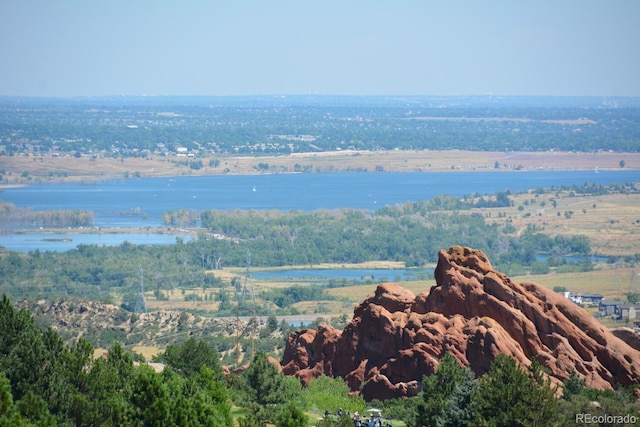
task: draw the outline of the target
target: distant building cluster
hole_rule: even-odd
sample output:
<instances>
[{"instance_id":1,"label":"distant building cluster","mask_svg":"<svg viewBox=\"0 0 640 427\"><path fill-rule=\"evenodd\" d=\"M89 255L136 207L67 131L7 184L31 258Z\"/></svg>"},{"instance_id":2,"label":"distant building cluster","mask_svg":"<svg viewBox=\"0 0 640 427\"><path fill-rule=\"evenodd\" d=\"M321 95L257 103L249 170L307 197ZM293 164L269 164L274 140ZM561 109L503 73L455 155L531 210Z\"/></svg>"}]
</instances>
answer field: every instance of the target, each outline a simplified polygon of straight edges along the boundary
<instances>
[{"instance_id":1,"label":"distant building cluster","mask_svg":"<svg viewBox=\"0 0 640 427\"><path fill-rule=\"evenodd\" d=\"M598 305L602 301L604 300L604 296L600 294L584 293L563 292L563 295L570 300L575 303L582 306Z\"/></svg>"},{"instance_id":2,"label":"distant building cluster","mask_svg":"<svg viewBox=\"0 0 640 427\"><path fill-rule=\"evenodd\" d=\"M622 301L606 301L604 300L600 302L598 313L599 317L609 317L615 320L619 320L633 324L634 327L640 328L640 305Z\"/></svg>"},{"instance_id":3,"label":"distant building cluster","mask_svg":"<svg viewBox=\"0 0 640 427\"><path fill-rule=\"evenodd\" d=\"M617 102L630 102L621 98L603 104L592 99L581 98L557 104L544 97L535 98L507 97L489 100L485 97L375 97L289 96L282 98L258 97L157 97L130 97L45 100L7 97L0 99L0 155L119 156L144 156L163 153L168 156L207 154L258 154L281 155L322 151L436 150L507 151L584 151L638 152L637 136L640 126L631 118L638 107L633 100L622 108L614 108ZM496 162L495 167L520 169L522 165ZM187 153L178 152L178 148L187 148Z\"/></svg>"},{"instance_id":4,"label":"distant building cluster","mask_svg":"<svg viewBox=\"0 0 640 427\"><path fill-rule=\"evenodd\" d=\"M591 307L598 306L598 311L594 314L599 318L608 318L625 322L636 328L640 328L640 305L625 301L615 300L606 300L604 296L600 294L584 293L576 293L567 291L561 293L573 302L583 307Z\"/></svg>"}]
</instances>

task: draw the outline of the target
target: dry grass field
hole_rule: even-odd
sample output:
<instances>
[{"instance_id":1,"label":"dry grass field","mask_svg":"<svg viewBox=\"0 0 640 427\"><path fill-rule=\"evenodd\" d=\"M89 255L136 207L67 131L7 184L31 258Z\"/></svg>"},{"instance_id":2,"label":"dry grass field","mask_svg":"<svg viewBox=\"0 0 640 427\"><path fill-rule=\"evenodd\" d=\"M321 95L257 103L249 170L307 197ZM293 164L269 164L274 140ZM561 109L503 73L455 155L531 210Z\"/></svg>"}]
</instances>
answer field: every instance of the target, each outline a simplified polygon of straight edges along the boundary
<instances>
[{"instance_id":1,"label":"dry grass field","mask_svg":"<svg viewBox=\"0 0 640 427\"><path fill-rule=\"evenodd\" d=\"M637 279L633 272L633 268L610 268L595 270L590 272L570 273L522 276L515 276L512 279L518 282L533 282L552 289L556 286L563 286L569 291L577 293L597 293L602 294L607 300L614 300L616 299L625 300L625 294L629 291L630 285L634 284Z\"/></svg>"},{"instance_id":2,"label":"dry grass field","mask_svg":"<svg viewBox=\"0 0 640 427\"><path fill-rule=\"evenodd\" d=\"M204 166L196 170L172 157L129 158L117 159L112 158L62 157L0 156L0 168L4 173L2 185L18 185L44 181L91 181L129 176L150 177L194 175L280 173L291 173L300 168L307 168L314 172L374 171L379 170L391 172L440 171L510 171L514 170L619 169L621 160L625 161L625 169L640 169L640 153L616 153L606 152L584 153L546 152L481 152L453 150L449 151L346 151L294 154L286 156L239 157L222 156L199 158ZM219 167L209 166L211 160L219 160ZM269 164L268 170L261 169L258 164Z\"/></svg>"},{"instance_id":3,"label":"dry grass field","mask_svg":"<svg viewBox=\"0 0 640 427\"><path fill-rule=\"evenodd\" d=\"M537 195L532 192L512 196L515 206L508 208L479 209L475 211L487 216L488 223L494 221L503 227L509 221L520 233L531 224L543 233L553 236L560 234L567 235L587 235L590 241L593 253L614 256L622 256L640 253L640 194L611 194L596 196L572 196L569 191ZM556 206L552 206L555 200Z\"/></svg>"},{"instance_id":4,"label":"dry grass field","mask_svg":"<svg viewBox=\"0 0 640 427\"><path fill-rule=\"evenodd\" d=\"M144 356L145 360L149 361L163 350L162 348L156 346L142 345L136 345L131 347L132 351L143 356Z\"/></svg>"}]
</instances>

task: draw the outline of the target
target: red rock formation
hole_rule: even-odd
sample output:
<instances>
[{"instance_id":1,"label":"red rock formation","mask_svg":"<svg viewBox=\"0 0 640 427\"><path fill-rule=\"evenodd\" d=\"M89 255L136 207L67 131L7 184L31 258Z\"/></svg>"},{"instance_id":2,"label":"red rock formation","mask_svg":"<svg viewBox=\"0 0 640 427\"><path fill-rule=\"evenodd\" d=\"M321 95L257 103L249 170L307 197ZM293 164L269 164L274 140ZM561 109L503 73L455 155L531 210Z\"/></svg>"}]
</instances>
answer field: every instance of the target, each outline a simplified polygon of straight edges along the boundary
<instances>
[{"instance_id":1,"label":"red rock formation","mask_svg":"<svg viewBox=\"0 0 640 427\"><path fill-rule=\"evenodd\" d=\"M417 296L396 284L382 284L354 310L354 317L342 332L330 326L321 326L317 331L309 329L292 334L288 339L282 363L284 373L297 376L305 383L322 374L343 377L353 391L360 390L366 399L413 396L417 394L422 377L433 373L445 352L451 353L462 365L469 366L477 376L486 373L491 363L500 352L515 358L521 365L528 366L533 357L549 370L552 381L561 382L574 370L584 377L588 387L611 388L617 384L627 385L640 383L640 353L599 324L591 315L564 297L534 283L517 283L495 270L482 252L468 248L453 247L446 251L441 251L435 272L436 286Z\"/></svg>"},{"instance_id":2,"label":"red rock formation","mask_svg":"<svg viewBox=\"0 0 640 427\"><path fill-rule=\"evenodd\" d=\"M611 330L613 334L637 350L640 350L640 331L626 327L620 327Z\"/></svg>"}]
</instances>

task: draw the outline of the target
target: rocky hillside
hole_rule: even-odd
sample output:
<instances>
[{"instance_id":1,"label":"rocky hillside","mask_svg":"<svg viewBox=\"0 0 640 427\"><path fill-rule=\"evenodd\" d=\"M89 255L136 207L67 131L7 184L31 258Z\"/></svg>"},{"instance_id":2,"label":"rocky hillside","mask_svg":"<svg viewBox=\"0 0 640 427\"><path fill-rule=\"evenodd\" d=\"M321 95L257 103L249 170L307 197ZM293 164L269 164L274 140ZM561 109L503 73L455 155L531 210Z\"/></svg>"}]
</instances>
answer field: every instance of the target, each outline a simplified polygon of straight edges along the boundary
<instances>
[{"instance_id":1,"label":"rocky hillside","mask_svg":"<svg viewBox=\"0 0 640 427\"><path fill-rule=\"evenodd\" d=\"M343 377L354 391L360 390L366 399L417 395L421 378L434 372L446 351L452 354L462 365L469 366L477 376L486 373L491 363L500 352L515 358L525 368L534 358L547 368L553 381L558 383L567 378L573 369L585 378L586 386L603 389L640 383L640 353L605 328L588 313L564 297L534 283L517 283L494 269L483 252L463 247L454 247L441 251L435 272L436 286L417 296L395 283L382 284L355 309L353 318L343 331L327 326L296 332L289 336L281 363L286 374L295 375L305 382L322 374Z\"/></svg>"},{"instance_id":2,"label":"rocky hillside","mask_svg":"<svg viewBox=\"0 0 640 427\"><path fill-rule=\"evenodd\" d=\"M197 338L212 335L231 336L235 334L235 319L208 318L197 316L187 312L165 310L136 314L125 311L114 305L93 301L66 299L53 301L41 300L34 302L21 301L16 303L17 308L25 308L32 312L39 325L53 327L69 344L74 342L82 335L95 345L108 347L116 340L128 345L147 345L163 347L181 337L190 336Z\"/></svg>"}]
</instances>

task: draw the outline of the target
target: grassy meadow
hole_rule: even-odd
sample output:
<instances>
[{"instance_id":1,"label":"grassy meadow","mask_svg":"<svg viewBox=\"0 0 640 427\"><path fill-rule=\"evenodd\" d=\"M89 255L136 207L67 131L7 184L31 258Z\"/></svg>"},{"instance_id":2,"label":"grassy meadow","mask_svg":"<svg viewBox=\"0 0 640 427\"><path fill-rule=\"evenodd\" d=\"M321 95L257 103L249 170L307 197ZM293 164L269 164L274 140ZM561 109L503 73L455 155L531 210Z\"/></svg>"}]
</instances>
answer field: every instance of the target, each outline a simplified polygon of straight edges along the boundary
<instances>
[{"instance_id":1,"label":"grassy meadow","mask_svg":"<svg viewBox=\"0 0 640 427\"><path fill-rule=\"evenodd\" d=\"M495 222L503 226L510 222L520 233L530 226L535 226L538 231L551 236L560 235L585 235L590 239L593 254L612 256L628 256L640 253L640 194L610 194L594 196L586 196L572 195L571 191L556 192L541 194L530 192L511 196L515 206L507 208L475 209L475 211L484 214L489 222Z\"/></svg>"}]
</instances>

